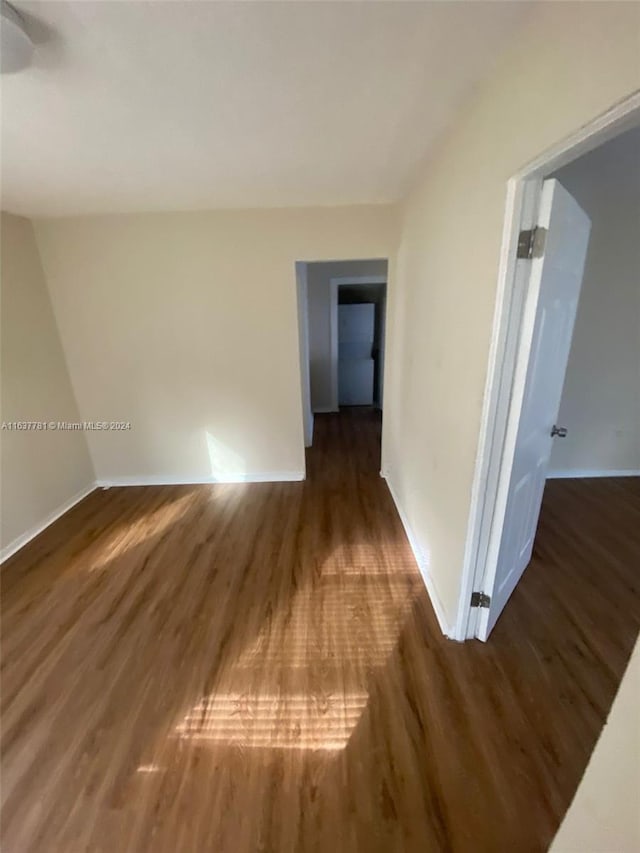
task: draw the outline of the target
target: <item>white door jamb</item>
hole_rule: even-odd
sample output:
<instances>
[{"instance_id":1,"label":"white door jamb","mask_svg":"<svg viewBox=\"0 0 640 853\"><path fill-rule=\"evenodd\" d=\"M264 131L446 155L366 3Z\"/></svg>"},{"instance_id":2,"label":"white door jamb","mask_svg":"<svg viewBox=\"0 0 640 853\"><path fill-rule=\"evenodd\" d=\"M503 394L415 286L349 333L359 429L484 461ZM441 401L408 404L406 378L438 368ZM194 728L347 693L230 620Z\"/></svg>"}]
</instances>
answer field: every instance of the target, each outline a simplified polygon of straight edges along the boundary
<instances>
[{"instance_id":1,"label":"white door jamb","mask_svg":"<svg viewBox=\"0 0 640 853\"><path fill-rule=\"evenodd\" d=\"M303 262L295 262L297 297L299 358L300 362L300 383L304 441L304 447L311 447L313 438L313 427L314 419L311 405L310 386L309 337L308 296L307 265Z\"/></svg>"}]
</instances>

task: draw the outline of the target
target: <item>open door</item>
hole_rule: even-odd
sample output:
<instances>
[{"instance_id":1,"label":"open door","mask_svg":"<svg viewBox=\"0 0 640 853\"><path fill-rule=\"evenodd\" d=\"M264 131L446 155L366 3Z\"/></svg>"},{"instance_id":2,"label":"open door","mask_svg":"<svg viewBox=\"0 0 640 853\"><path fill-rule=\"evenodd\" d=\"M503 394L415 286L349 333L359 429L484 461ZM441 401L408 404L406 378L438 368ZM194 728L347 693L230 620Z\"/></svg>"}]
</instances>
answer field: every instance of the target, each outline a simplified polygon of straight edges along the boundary
<instances>
[{"instance_id":1,"label":"open door","mask_svg":"<svg viewBox=\"0 0 640 853\"><path fill-rule=\"evenodd\" d=\"M515 372L496 505L489 545L489 557L481 594L476 592L476 606L480 606L476 637L485 641L531 558L553 440L564 432L556 425L582 279L591 224L588 217L573 198L558 181L551 179L543 182L538 223L519 263L529 263L531 269Z\"/></svg>"}]
</instances>

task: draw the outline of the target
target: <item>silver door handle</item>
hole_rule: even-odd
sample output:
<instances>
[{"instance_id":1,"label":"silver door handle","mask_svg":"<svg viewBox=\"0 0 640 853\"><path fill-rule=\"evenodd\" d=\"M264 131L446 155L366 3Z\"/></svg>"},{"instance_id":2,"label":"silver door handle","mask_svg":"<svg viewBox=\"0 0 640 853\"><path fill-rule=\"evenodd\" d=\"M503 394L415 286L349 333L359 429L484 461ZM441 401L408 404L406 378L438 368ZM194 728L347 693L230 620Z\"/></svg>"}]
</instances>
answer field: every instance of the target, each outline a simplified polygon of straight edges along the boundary
<instances>
[{"instance_id":1,"label":"silver door handle","mask_svg":"<svg viewBox=\"0 0 640 853\"><path fill-rule=\"evenodd\" d=\"M551 430L551 437L556 437L563 438L567 436L568 430L565 428L554 425Z\"/></svg>"}]
</instances>

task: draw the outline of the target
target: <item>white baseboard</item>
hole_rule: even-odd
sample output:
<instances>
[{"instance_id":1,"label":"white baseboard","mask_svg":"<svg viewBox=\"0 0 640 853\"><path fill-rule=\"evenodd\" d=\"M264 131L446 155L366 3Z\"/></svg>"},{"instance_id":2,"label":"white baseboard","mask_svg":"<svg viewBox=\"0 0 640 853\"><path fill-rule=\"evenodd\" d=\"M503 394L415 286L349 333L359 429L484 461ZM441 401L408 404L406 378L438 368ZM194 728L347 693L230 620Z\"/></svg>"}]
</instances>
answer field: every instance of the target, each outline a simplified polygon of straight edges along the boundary
<instances>
[{"instance_id":1,"label":"white baseboard","mask_svg":"<svg viewBox=\"0 0 640 853\"><path fill-rule=\"evenodd\" d=\"M0 550L0 563L2 563L39 534L88 495L96 489L96 483L92 483L76 494L51 513L41 522L34 526L7 545Z\"/></svg>"},{"instance_id":2,"label":"white baseboard","mask_svg":"<svg viewBox=\"0 0 640 853\"><path fill-rule=\"evenodd\" d=\"M118 487L144 486L185 485L212 484L254 483L267 482L284 482L301 481L305 479L305 471L280 471L278 472L255 472L230 474L223 477L206 476L202 477L165 475L141 476L127 476L102 479L98 479L96 485L101 488Z\"/></svg>"},{"instance_id":3,"label":"white baseboard","mask_svg":"<svg viewBox=\"0 0 640 853\"><path fill-rule=\"evenodd\" d=\"M440 598L435 587L432 577L429 572L429 561L422 549L411 527L399 501L391 481L386 473L381 470L380 475L385 479L391 495L404 528L422 577L441 631L446 637L450 637L451 633Z\"/></svg>"},{"instance_id":4,"label":"white baseboard","mask_svg":"<svg viewBox=\"0 0 640 853\"><path fill-rule=\"evenodd\" d=\"M11 556L97 488L105 488L123 486L189 485L198 484L233 483L285 482L305 480L305 471L284 471L282 472L262 472L237 474L224 478L202 477L204 478L156 476L146 477L124 477L109 479L100 479L83 489L51 513L41 522L22 534L0 550L0 565Z\"/></svg>"},{"instance_id":5,"label":"white baseboard","mask_svg":"<svg viewBox=\"0 0 640 853\"><path fill-rule=\"evenodd\" d=\"M547 474L547 479L566 479L616 477L636 477L640 476L640 470L629 469L617 470L590 470L576 469L574 470L567 470L549 471Z\"/></svg>"},{"instance_id":6,"label":"white baseboard","mask_svg":"<svg viewBox=\"0 0 640 853\"><path fill-rule=\"evenodd\" d=\"M339 413L339 408L333 407L321 407L317 408L314 408L313 413L314 414Z\"/></svg>"}]
</instances>

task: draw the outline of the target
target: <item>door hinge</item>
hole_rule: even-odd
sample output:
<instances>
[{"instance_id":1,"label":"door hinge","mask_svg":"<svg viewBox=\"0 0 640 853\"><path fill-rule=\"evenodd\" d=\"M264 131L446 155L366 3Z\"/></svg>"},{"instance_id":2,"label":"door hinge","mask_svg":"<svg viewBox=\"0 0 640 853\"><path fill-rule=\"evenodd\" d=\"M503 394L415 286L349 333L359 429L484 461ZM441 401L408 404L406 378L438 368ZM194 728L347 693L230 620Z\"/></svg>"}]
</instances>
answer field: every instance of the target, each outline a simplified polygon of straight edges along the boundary
<instances>
[{"instance_id":1,"label":"door hinge","mask_svg":"<svg viewBox=\"0 0 640 853\"><path fill-rule=\"evenodd\" d=\"M530 259L536 257L543 257L547 230L547 229L536 225L534 228L520 231L518 239L517 254L517 259Z\"/></svg>"},{"instance_id":2,"label":"door hinge","mask_svg":"<svg viewBox=\"0 0 640 853\"><path fill-rule=\"evenodd\" d=\"M491 601L491 597L481 592L473 592L471 598L471 607L489 608Z\"/></svg>"}]
</instances>

